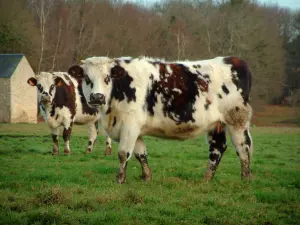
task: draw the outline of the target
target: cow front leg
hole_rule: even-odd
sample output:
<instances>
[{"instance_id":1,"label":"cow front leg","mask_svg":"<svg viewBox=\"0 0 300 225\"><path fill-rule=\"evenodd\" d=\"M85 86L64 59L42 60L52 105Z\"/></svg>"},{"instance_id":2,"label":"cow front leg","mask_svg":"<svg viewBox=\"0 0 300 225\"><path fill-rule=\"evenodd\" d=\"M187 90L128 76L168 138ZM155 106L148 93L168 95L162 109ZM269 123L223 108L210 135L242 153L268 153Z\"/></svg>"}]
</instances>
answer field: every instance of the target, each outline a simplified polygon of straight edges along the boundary
<instances>
[{"instance_id":1,"label":"cow front leg","mask_svg":"<svg viewBox=\"0 0 300 225\"><path fill-rule=\"evenodd\" d=\"M241 167L241 175L242 179L249 179L251 175L250 165L251 161L252 147L253 149L252 139L249 131L249 127L248 126L244 128L241 128L229 127L229 129L231 136L232 142L236 149L236 152L240 159Z\"/></svg>"},{"instance_id":2,"label":"cow front leg","mask_svg":"<svg viewBox=\"0 0 300 225\"><path fill-rule=\"evenodd\" d=\"M106 144L105 155L111 155L112 152L111 139L110 137L106 135Z\"/></svg>"},{"instance_id":3,"label":"cow front leg","mask_svg":"<svg viewBox=\"0 0 300 225\"><path fill-rule=\"evenodd\" d=\"M88 124L88 129L89 139L88 146L85 151L87 153L91 153L93 151L93 147L96 139L97 138L98 130L97 131L98 125L97 127L98 123L99 122L93 122Z\"/></svg>"},{"instance_id":4,"label":"cow front leg","mask_svg":"<svg viewBox=\"0 0 300 225\"><path fill-rule=\"evenodd\" d=\"M147 154L146 150L146 146L145 146L144 142L141 137L139 137L136 142L134 149L134 153L137 160L140 162L142 170L142 174L141 178L145 181L148 181L152 179L152 175L151 170L148 165Z\"/></svg>"},{"instance_id":5,"label":"cow front leg","mask_svg":"<svg viewBox=\"0 0 300 225\"><path fill-rule=\"evenodd\" d=\"M207 137L209 145L209 160L207 168L205 175L205 179L208 180L212 179L214 176L217 168L220 162L223 155L227 148L226 141L226 134L224 129L220 130L216 128L208 133Z\"/></svg>"},{"instance_id":6,"label":"cow front leg","mask_svg":"<svg viewBox=\"0 0 300 225\"><path fill-rule=\"evenodd\" d=\"M117 183L121 183L119 184L125 183L126 179L126 170L128 162L131 156L135 146L136 141L140 133L140 131L139 126L135 124L130 122L131 120L127 119L127 123L123 125L121 132L120 139L119 150L118 155L120 163L120 167L118 172L116 178Z\"/></svg>"},{"instance_id":7,"label":"cow front leg","mask_svg":"<svg viewBox=\"0 0 300 225\"><path fill-rule=\"evenodd\" d=\"M59 128L53 128L55 129L51 129L53 144L54 144L53 146L52 155L59 155L59 149L58 142Z\"/></svg>"},{"instance_id":8,"label":"cow front leg","mask_svg":"<svg viewBox=\"0 0 300 225\"><path fill-rule=\"evenodd\" d=\"M72 121L68 127L64 127L63 133L64 145L65 145L64 148L64 154L67 155L71 154L71 151L69 146L70 138L72 131Z\"/></svg>"}]
</instances>

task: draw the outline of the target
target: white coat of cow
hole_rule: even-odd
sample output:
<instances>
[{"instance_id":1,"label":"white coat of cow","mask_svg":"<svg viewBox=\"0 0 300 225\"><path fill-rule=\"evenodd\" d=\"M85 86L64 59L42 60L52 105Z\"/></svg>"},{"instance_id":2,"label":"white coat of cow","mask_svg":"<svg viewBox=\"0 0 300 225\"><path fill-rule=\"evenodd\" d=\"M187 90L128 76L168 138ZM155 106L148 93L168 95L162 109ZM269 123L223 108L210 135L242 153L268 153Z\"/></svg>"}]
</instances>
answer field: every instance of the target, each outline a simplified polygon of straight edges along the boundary
<instances>
[{"instance_id":1,"label":"white coat of cow","mask_svg":"<svg viewBox=\"0 0 300 225\"><path fill-rule=\"evenodd\" d=\"M142 168L142 176L145 181L152 178L151 171L148 165L146 148L142 138L145 135L155 136L165 138L183 140L196 137L203 132L207 133L209 144L209 161L205 176L207 180L211 179L214 175L221 158L227 147L226 143L225 128L228 130L241 162L241 174L243 178L250 178L250 158L252 151L252 142L249 130L252 111L249 101L251 82L251 74L247 64L244 60L236 57L219 57L212 59L200 61L168 62L143 57L137 58L124 58L93 57L83 60L81 65L72 66L69 70L86 79L82 85L84 94L90 105L99 108L105 132L113 139L119 142L119 152L120 168L117 174L117 182L121 183L125 182L127 162L133 153L140 163Z\"/></svg>"}]
</instances>

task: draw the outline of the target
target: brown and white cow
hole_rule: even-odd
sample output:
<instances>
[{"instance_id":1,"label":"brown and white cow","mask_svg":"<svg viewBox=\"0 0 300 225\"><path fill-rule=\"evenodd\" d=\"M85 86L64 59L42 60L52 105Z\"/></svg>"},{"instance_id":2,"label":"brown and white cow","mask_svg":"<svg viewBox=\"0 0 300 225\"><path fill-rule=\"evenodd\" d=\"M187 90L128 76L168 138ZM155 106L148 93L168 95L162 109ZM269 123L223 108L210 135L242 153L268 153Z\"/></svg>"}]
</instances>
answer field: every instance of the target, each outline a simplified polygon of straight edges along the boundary
<instances>
[{"instance_id":1,"label":"brown and white cow","mask_svg":"<svg viewBox=\"0 0 300 225\"><path fill-rule=\"evenodd\" d=\"M38 101L45 120L51 130L53 142L54 142L53 153L55 155L59 154L58 139L59 131L59 127L63 126L63 137L65 146L64 151L65 154L70 154L71 152L69 145L69 142L72 130L73 123L78 124L88 124L89 141L86 150L87 153L92 152L94 143L98 133L98 122L100 115L98 110L89 106L82 93L82 89L75 79L68 74L63 72L55 72L53 73L43 72L35 77L29 78L27 82L32 86L36 86L38 91ZM106 147L105 154L111 154L111 139L106 135Z\"/></svg>"},{"instance_id":2,"label":"brown and white cow","mask_svg":"<svg viewBox=\"0 0 300 225\"><path fill-rule=\"evenodd\" d=\"M156 136L164 138L183 140L196 137L203 132L207 133L209 144L209 161L205 177L208 180L212 178L227 147L226 142L225 127L228 131L241 162L241 174L243 178L250 178L250 158L252 151L252 142L249 130L252 111L249 101L251 82L251 74L245 61L236 57L218 57L213 59L200 61L168 62L143 57L139 58L124 58L92 57L83 60L81 65L71 67L68 71L76 71L77 75L86 78L82 85L84 94L90 105L96 107L100 110L105 132L113 139L119 142L119 152L120 168L117 174L117 182L121 183L125 182L127 162L133 153L140 163L142 168L142 177L146 180L150 180L152 176L147 160L146 148L142 138L145 135Z\"/></svg>"}]
</instances>

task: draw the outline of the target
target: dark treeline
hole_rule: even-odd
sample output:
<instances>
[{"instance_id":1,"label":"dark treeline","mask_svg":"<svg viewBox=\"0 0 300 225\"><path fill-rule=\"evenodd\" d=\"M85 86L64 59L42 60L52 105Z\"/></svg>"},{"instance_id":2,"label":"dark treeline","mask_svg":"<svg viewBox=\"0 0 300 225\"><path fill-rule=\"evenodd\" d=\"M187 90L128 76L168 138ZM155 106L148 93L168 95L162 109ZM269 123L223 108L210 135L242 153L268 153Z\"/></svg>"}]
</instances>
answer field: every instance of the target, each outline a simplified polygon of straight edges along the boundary
<instances>
[{"instance_id":1,"label":"dark treeline","mask_svg":"<svg viewBox=\"0 0 300 225\"><path fill-rule=\"evenodd\" d=\"M112 57L125 56L137 56L144 55L164 58L168 60L184 59L195 60L210 58L222 55L235 55L246 59L252 68L253 78L252 101L269 103L276 102L280 103L284 101L295 105L300 103L300 13L275 6L260 5L254 1L242 0L223 0L218 2L210 0L178 0L160 1L154 5L145 7L141 4L128 3L118 0L0 0L0 53L24 53L35 71L66 71L69 66L87 57L105 55Z\"/></svg>"}]
</instances>

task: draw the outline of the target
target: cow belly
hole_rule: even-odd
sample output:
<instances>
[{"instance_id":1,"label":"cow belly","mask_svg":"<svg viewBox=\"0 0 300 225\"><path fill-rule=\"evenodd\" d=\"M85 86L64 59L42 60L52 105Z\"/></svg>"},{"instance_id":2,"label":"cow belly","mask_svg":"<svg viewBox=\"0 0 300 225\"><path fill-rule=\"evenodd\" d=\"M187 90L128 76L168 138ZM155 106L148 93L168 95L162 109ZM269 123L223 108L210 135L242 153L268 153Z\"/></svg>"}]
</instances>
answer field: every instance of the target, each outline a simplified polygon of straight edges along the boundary
<instances>
[{"instance_id":1,"label":"cow belly","mask_svg":"<svg viewBox=\"0 0 300 225\"><path fill-rule=\"evenodd\" d=\"M177 125L170 127L164 126L152 127L147 126L143 128L142 129L141 133L143 134L141 135L147 135L167 139L184 140L194 138L196 137L203 132L203 129L197 126L189 124L184 124L186 125Z\"/></svg>"}]
</instances>

